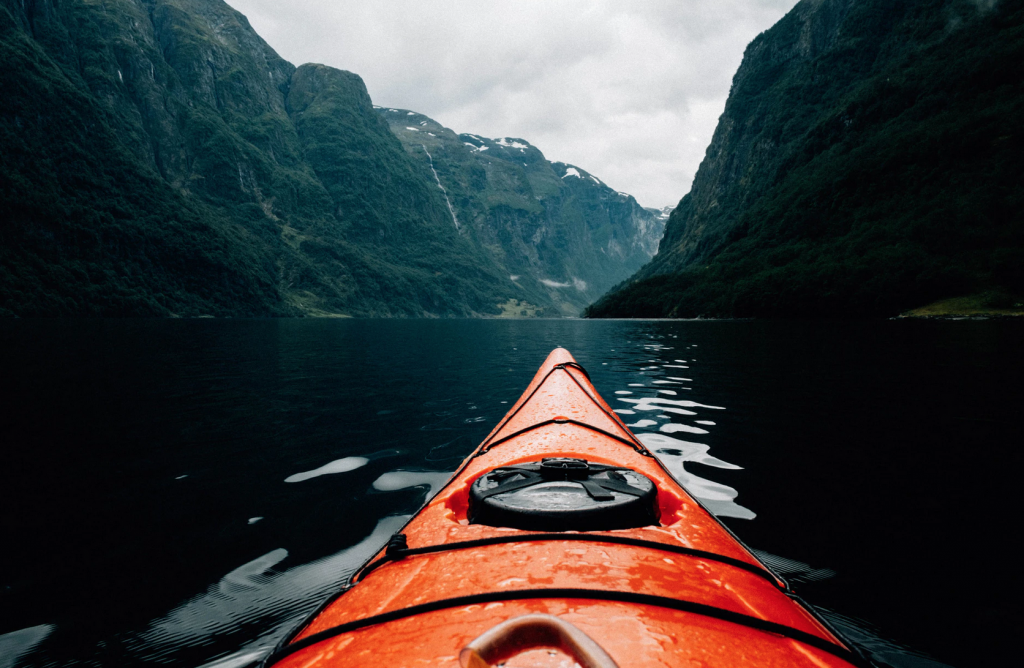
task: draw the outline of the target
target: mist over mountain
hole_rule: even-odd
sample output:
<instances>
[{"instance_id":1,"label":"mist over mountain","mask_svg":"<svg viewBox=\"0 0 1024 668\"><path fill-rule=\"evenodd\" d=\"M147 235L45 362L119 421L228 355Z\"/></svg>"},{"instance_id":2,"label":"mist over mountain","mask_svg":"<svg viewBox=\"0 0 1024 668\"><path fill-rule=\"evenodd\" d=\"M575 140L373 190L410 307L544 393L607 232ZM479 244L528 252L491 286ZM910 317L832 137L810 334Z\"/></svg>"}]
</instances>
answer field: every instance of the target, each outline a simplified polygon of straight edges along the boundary
<instances>
[{"instance_id":1,"label":"mist over mountain","mask_svg":"<svg viewBox=\"0 0 1024 668\"><path fill-rule=\"evenodd\" d=\"M1024 138L1020 132L1024 103L1024 4L1019 0L803 0L786 17L751 43L736 74L726 108L691 189L671 215L656 258L588 310L591 316L651 316L655 317L892 315L942 299L974 294L988 306L1012 308L1024 293Z\"/></svg>"},{"instance_id":2,"label":"mist over mountain","mask_svg":"<svg viewBox=\"0 0 1024 668\"><path fill-rule=\"evenodd\" d=\"M0 0L0 84L0 315L291 315L442 316L523 315L508 304L529 301L533 314L574 314L610 281L621 280L644 261L633 238L619 236L593 221L594 240L576 238L562 246L574 258L563 262L554 255L559 245L541 243L547 232L536 232L544 259L532 266L511 250L495 247L466 210L467 226L457 227L444 190L392 133L357 75L320 65L295 67L278 56L251 28L246 18L219 0L108 0L102 3L49 0ZM582 264L596 259L579 248L623 249L606 270ZM568 229L553 211L542 229ZM543 281L573 286L547 289ZM589 287L576 291L574 277Z\"/></svg>"}]
</instances>

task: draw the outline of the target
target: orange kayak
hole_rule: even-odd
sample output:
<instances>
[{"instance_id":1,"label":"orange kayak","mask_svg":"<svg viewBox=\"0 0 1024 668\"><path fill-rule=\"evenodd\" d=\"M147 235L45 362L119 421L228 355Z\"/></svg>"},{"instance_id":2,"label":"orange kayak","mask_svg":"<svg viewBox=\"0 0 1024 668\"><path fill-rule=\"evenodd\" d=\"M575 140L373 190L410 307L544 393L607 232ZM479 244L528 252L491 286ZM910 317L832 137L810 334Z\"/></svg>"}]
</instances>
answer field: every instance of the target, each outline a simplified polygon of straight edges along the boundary
<instances>
[{"instance_id":1,"label":"orange kayak","mask_svg":"<svg viewBox=\"0 0 1024 668\"><path fill-rule=\"evenodd\" d=\"M587 375L566 349L554 349L517 403L429 503L331 599L269 655L263 665L284 668L391 666L473 667L503 666L674 667L866 666L871 664L801 601L722 524L678 484L597 393Z\"/></svg>"}]
</instances>

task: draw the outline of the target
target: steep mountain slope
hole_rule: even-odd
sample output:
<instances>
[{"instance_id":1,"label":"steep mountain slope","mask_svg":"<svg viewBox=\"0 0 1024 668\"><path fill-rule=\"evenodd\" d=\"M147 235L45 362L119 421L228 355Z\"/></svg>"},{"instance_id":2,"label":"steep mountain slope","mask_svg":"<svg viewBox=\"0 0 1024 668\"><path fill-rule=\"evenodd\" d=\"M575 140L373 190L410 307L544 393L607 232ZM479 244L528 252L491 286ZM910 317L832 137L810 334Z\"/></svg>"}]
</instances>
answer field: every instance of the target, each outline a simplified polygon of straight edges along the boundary
<instances>
[{"instance_id":1,"label":"steep mountain slope","mask_svg":"<svg viewBox=\"0 0 1024 668\"><path fill-rule=\"evenodd\" d=\"M464 315L499 313L498 305L519 294L517 286L452 225L445 201L375 112L361 80L352 74L313 64L296 68L279 57L251 28L244 17L219 0L0 0L0 89L4 92L0 107L0 314L265 315L269 314Z\"/></svg>"},{"instance_id":2,"label":"steep mountain slope","mask_svg":"<svg viewBox=\"0 0 1024 668\"><path fill-rule=\"evenodd\" d=\"M985 291L993 306L1016 303L1024 292L1024 143L1019 120L1024 112L1024 4L1019 0L803 0L780 22L749 45L713 139L691 189L671 215L658 255L634 277L588 309L591 316L698 316L890 315L943 298Z\"/></svg>"},{"instance_id":3,"label":"steep mountain slope","mask_svg":"<svg viewBox=\"0 0 1024 668\"><path fill-rule=\"evenodd\" d=\"M612 190L597 178L579 167L546 160L541 152L525 140L510 138L489 139L471 134L458 134L421 114L403 109L378 109L411 157L417 160L426 178L433 180L446 199L450 221L490 257L521 290L516 304L510 304L510 310L540 308L543 314L574 315L616 283L631 275L654 255L665 225L660 213L643 209L632 196Z\"/></svg>"}]
</instances>

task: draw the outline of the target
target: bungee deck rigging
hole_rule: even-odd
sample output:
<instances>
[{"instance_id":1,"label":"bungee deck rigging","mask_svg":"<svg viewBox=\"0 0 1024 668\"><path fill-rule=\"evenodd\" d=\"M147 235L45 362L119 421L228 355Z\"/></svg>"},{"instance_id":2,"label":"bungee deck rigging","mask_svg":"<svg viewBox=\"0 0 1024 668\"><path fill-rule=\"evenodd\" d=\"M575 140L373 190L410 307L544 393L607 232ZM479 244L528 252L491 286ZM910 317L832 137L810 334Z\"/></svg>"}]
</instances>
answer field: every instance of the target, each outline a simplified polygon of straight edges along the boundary
<instances>
[{"instance_id":1,"label":"bungee deck rigging","mask_svg":"<svg viewBox=\"0 0 1024 668\"><path fill-rule=\"evenodd\" d=\"M556 666L567 657L588 668L675 666L867 666L872 664L797 597L786 582L757 559L723 524L683 489L601 398L583 369L563 348L553 351L516 404L419 513L264 661L264 666L291 668L424 665L475 668L502 663L508 666Z\"/></svg>"}]
</instances>

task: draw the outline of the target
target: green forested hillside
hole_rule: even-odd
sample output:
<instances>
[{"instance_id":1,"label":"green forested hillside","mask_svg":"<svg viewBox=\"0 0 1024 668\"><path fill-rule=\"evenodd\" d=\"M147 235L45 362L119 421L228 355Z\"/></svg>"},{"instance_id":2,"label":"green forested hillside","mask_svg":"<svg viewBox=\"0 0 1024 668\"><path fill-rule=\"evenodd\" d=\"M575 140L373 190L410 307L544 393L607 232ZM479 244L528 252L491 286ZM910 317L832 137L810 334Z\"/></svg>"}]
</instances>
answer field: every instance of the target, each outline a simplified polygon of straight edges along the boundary
<instances>
[{"instance_id":1,"label":"green forested hillside","mask_svg":"<svg viewBox=\"0 0 1024 668\"><path fill-rule=\"evenodd\" d=\"M657 257L647 266L589 309L590 316L802 316L891 315L941 299L979 293L994 308L1024 302L1024 135L1024 4L1019 0L980 2L972 0L806 0L749 46L712 143L692 188L671 216Z\"/></svg>"},{"instance_id":2,"label":"green forested hillside","mask_svg":"<svg viewBox=\"0 0 1024 668\"><path fill-rule=\"evenodd\" d=\"M643 209L631 195L615 191L581 168L549 160L526 140L515 138L488 139L474 134L457 134L424 115L403 109L378 109L428 180L435 180L451 207L450 218L521 290L519 299L549 315L575 315L613 285L625 279L647 262L656 250L665 225L660 213Z\"/></svg>"},{"instance_id":3,"label":"green forested hillside","mask_svg":"<svg viewBox=\"0 0 1024 668\"><path fill-rule=\"evenodd\" d=\"M395 315L472 315L500 313L498 305L520 294L514 283L453 227L439 190L426 180L373 108L362 82L355 75L312 64L297 69L282 59L254 33L245 18L218 0L0 0L0 315L269 315L298 314Z\"/></svg>"}]
</instances>

